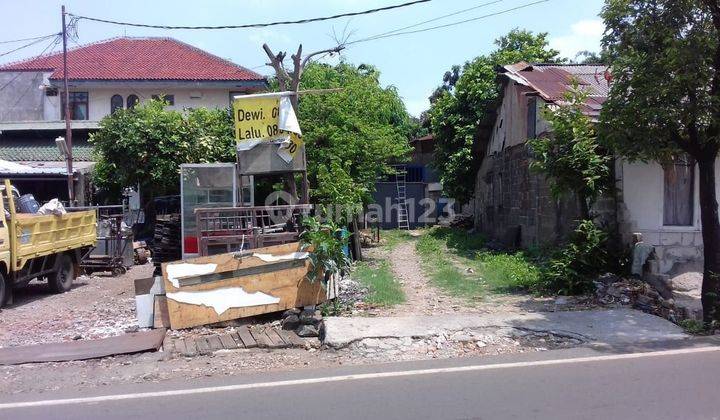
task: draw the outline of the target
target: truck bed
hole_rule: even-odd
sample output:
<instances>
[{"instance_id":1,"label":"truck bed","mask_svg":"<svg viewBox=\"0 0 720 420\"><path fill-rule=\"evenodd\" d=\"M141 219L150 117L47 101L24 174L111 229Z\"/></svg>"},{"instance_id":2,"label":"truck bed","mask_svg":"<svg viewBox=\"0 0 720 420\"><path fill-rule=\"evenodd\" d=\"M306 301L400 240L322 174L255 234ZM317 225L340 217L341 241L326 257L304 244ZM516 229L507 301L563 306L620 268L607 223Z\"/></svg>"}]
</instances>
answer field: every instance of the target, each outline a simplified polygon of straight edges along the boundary
<instances>
[{"instance_id":1,"label":"truck bed","mask_svg":"<svg viewBox=\"0 0 720 420\"><path fill-rule=\"evenodd\" d=\"M22 268L29 259L87 246L94 246L96 242L96 213L92 210L69 212L63 215L16 214L14 221L14 230L17 240L12 242L14 247L13 254L17 263L17 269Z\"/></svg>"}]
</instances>

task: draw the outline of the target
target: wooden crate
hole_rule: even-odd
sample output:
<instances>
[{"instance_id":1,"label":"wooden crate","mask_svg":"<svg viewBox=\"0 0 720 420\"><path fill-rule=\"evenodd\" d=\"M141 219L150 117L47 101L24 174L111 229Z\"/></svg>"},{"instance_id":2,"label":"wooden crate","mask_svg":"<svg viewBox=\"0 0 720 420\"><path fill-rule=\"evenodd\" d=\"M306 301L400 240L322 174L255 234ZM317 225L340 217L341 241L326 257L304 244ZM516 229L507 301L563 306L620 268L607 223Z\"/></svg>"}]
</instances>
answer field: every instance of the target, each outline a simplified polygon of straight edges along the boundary
<instances>
[{"instance_id":1,"label":"wooden crate","mask_svg":"<svg viewBox=\"0 0 720 420\"><path fill-rule=\"evenodd\" d=\"M307 275L312 268L309 259L274 262L267 262L250 254L237 259L235 253L228 253L211 256L200 257L171 263L163 263L162 269L167 298L167 305L171 328L176 329L185 328L285 310L291 308L322 303L327 299L327 289L320 279L309 281ZM199 292L223 289L223 292L240 288L247 293L260 292L275 299L278 303L244 306L232 306L219 314L210 301L202 303L188 303L173 299L173 293L179 292ZM167 269L168 265L181 264L217 264L214 270L203 275L178 278L179 287L174 286L168 277ZM278 256L300 251L299 242L250 250L249 254L256 253ZM195 293L194 298L203 295Z\"/></svg>"}]
</instances>

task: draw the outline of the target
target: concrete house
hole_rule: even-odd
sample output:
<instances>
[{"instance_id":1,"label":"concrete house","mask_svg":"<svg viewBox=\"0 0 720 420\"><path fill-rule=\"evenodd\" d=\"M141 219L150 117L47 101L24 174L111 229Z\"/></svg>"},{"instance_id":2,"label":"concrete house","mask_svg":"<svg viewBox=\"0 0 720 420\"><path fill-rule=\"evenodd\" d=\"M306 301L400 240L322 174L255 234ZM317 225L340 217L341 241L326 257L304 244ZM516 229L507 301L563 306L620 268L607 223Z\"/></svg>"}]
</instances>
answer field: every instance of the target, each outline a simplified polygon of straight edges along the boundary
<instances>
[{"instance_id":1,"label":"concrete house","mask_svg":"<svg viewBox=\"0 0 720 420\"><path fill-rule=\"evenodd\" d=\"M527 146L526 139L549 134L549 128L539 112L542 106L562 103L564 93L575 79L590 94L585 107L586 114L596 121L609 90L605 67L596 65L567 65L518 63L498 69L498 78L502 91L502 98L476 181L474 210L477 229L510 245L527 247L560 240L572 230L579 215L579 206L573 196L558 201L551 197L548 183L544 175L529 170L531 152ZM696 268L702 259L702 241L700 228L697 173L694 163L682 157L666 163L631 163L619 156L613 162L618 195L600 199L593 211L607 220L615 221L625 244L631 245L635 233L642 234L643 242L654 248L654 257L645 267L647 274L666 276Z\"/></svg>"},{"instance_id":2,"label":"concrete house","mask_svg":"<svg viewBox=\"0 0 720 420\"><path fill-rule=\"evenodd\" d=\"M171 38L141 38L119 37L82 46L67 51L70 104L73 125L73 149L75 174L79 181L92 165L88 135L98 127L98 121L118 109L127 109L151 98L163 97L169 104L168 109L180 110L199 107L226 108L230 106L232 95L259 91L267 88L267 81L259 74L190 45ZM66 166L54 142L56 137L65 135L63 81L63 53L55 53L16 62L0 65L0 159L23 164L35 169L22 174L3 173L20 183L43 179L44 183L33 183L32 190L42 199L45 192L54 197L67 198L61 183L66 182L66 176L61 169ZM78 198L81 202L84 185L78 185Z\"/></svg>"}]
</instances>

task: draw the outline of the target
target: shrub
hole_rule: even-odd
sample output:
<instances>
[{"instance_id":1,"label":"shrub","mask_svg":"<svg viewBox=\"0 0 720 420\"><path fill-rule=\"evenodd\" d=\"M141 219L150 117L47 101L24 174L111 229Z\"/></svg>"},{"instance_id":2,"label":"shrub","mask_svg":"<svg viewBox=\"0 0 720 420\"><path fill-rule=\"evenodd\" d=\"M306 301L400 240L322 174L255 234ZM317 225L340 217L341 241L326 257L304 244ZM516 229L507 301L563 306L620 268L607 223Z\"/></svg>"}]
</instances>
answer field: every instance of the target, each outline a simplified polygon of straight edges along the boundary
<instances>
[{"instance_id":1,"label":"shrub","mask_svg":"<svg viewBox=\"0 0 720 420\"><path fill-rule=\"evenodd\" d=\"M303 250L311 249L309 257L312 265L312 269L307 276L310 281L314 281L318 276L322 277L325 281L332 275L338 273L343 274L348 271L351 263L349 257L344 253L344 248L348 243L348 235L333 222L321 223L316 217L308 217L303 220L304 231L299 236L301 244Z\"/></svg>"},{"instance_id":2,"label":"shrub","mask_svg":"<svg viewBox=\"0 0 720 420\"><path fill-rule=\"evenodd\" d=\"M590 292L593 288L593 281L597 275L604 271L610 266L609 237L605 231L597 226L590 220L583 220L573 233L568 243L552 253L548 259L541 261L539 291L571 295Z\"/></svg>"}]
</instances>

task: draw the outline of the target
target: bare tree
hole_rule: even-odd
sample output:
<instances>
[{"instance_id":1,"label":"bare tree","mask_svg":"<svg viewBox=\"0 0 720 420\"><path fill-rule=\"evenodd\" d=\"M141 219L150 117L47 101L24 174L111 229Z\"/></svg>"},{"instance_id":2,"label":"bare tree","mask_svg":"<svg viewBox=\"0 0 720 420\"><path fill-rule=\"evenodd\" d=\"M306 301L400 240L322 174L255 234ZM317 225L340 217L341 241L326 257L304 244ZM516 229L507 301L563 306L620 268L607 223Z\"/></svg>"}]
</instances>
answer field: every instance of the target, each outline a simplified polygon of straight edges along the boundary
<instances>
[{"instance_id":1,"label":"bare tree","mask_svg":"<svg viewBox=\"0 0 720 420\"><path fill-rule=\"evenodd\" d=\"M288 70L285 66L284 61L287 55L286 52L281 51L275 54L267 44L263 44L263 49L271 61L267 64L275 70L277 80L281 91L290 91L296 93L290 97L291 103L296 114L298 113L298 95L302 73L313 57L324 55L330 55L338 53L345 48L344 42L338 42L337 46L330 48L313 52L302 58L302 44L299 45L296 53L291 55L292 65L292 70ZM293 173L288 173L285 177L289 192L296 200L298 198L296 182ZM302 177L303 202L309 202L309 189L306 171L303 171Z\"/></svg>"},{"instance_id":2,"label":"bare tree","mask_svg":"<svg viewBox=\"0 0 720 420\"><path fill-rule=\"evenodd\" d=\"M279 86L282 91L291 91L296 93L291 98L291 102L296 113L298 110L298 97L297 93L299 90L301 77L304 70L313 57L325 54L337 54L345 48L344 43L339 43L335 47L317 51L309 54L303 58L302 55L302 44L299 45L296 53L291 55L292 65L292 70L287 70L284 63L287 53L282 51L275 54L267 44L263 44L263 48L270 60L269 64L275 71Z\"/></svg>"}]
</instances>

